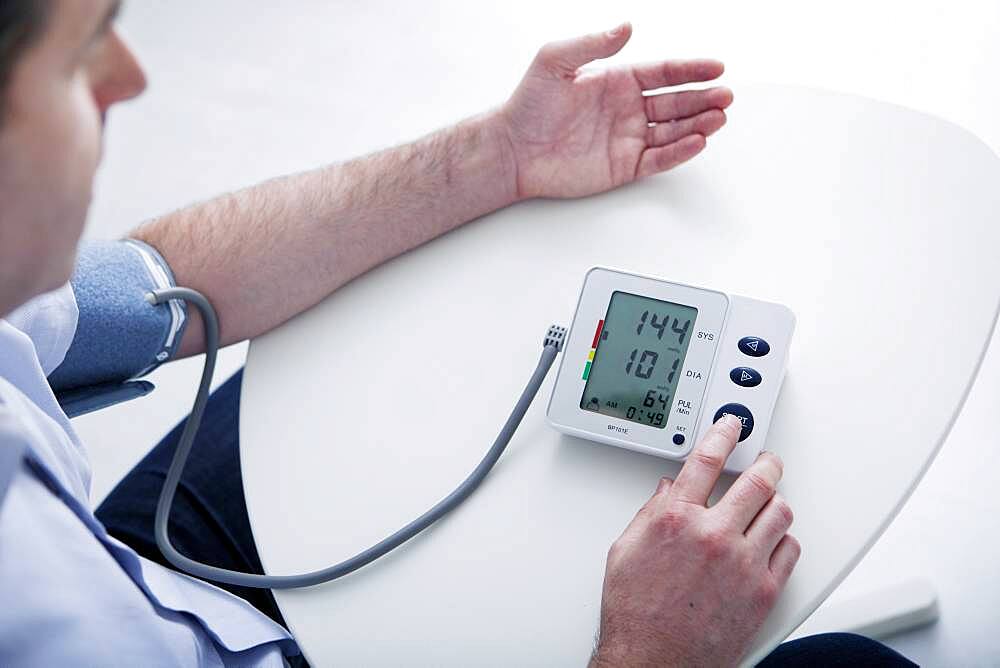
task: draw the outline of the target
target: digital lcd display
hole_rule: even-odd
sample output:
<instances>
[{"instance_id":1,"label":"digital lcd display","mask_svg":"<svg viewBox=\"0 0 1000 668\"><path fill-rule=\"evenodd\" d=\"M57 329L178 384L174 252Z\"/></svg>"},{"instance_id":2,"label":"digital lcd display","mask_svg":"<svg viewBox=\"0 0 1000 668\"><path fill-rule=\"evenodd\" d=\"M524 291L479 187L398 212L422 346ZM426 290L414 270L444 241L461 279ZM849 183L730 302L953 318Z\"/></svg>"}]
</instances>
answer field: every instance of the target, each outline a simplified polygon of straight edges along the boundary
<instances>
[{"instance_id":1,"label":"digital lcd display","mask_svg":"<svg viewBox=\"0 0 1000 668\"><path fill-rule=\"evenodd\" d=\"M615 290L612 295L597 342L580 405L582 409L659 428L665 428L683 367L698 312L696 308Z\"/></svg>"}]
</instances>

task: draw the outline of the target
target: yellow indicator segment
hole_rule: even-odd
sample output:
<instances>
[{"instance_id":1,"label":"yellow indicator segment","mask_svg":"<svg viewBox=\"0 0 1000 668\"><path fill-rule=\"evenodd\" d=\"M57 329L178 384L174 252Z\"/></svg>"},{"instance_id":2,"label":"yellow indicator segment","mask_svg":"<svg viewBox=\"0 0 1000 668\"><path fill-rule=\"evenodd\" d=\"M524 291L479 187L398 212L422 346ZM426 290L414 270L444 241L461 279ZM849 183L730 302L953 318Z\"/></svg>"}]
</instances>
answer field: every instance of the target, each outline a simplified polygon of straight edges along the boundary
<instances>
[{"instance_id":1,"label":"yellow indicator segment","mask_svg":"<svg viewBox=\"0 0 1000 668\"><path fill-rule=\"evenodd\" d=\"M589 350L588 359L590 361L593 361L595 353L595 350L593 349Z\"/></svg>"}]
</instances>

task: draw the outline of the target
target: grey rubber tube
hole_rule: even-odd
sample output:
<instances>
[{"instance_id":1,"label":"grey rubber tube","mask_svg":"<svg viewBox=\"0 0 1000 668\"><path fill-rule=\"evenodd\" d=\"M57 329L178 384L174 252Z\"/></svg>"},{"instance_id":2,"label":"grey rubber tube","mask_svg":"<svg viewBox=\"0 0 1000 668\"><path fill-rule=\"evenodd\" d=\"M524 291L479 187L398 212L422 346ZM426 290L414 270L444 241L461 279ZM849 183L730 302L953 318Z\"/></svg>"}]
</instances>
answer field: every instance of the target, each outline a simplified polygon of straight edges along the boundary
<instances>
[{"instance_id":1,"label":"grey rubber tube","mask_svg":"<svg viewBox=\"0 0 1000 668\"><path fill-rule=\"evenodd\" d=\"M219 344L218 321L214 309L202 294L187 288L170 288L154 291L146 296L150 303L157 304L176 299L182 299L198 308L202 315L204 324L206 356L201 379L195 401L180 438L157 504L154 529L157 545L167 560L181 570L204 579L247 587L280 589L308 587L340 578L376 560L412 538L458 506L480 485L501 456L538 391L562 345L566 329L553 326L546 335L540 360L521 396L490 449L474 470L457 488L422 515L386 538L358 554L330 567L299 575L260 575L229 570L195 561L178 552L171 544L168 533L168 520L175 493L207 404Z\"/></svg>"}]
</instances>

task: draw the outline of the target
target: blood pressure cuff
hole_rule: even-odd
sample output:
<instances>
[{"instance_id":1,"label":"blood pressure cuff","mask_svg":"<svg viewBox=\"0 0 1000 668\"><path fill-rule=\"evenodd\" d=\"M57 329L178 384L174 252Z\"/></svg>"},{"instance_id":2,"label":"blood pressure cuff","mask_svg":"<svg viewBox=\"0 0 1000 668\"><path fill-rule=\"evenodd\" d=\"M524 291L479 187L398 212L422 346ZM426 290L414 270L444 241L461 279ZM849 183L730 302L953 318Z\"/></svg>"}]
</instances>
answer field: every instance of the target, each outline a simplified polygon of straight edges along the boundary
<instances>
[{"instance_id":1,"label":"blood pressure cuff","mask_svg":"<svg viewBox=\"0 0 1000 668\"><path fill-rule=\"evenodd\" d=\"M145 243L129 240L88 242L81 245L75 272L71 282L79 310L78 325L71 345L63 361L48 377L49 382L67 413L73 416L143 394L152 389L151 383L127 382L146 374L175 355L187 323L185 302L177 300L154 306L144 298L151 290L175 286L174 277L167 264L157 251Z\"/></svg>"}]
</instances>

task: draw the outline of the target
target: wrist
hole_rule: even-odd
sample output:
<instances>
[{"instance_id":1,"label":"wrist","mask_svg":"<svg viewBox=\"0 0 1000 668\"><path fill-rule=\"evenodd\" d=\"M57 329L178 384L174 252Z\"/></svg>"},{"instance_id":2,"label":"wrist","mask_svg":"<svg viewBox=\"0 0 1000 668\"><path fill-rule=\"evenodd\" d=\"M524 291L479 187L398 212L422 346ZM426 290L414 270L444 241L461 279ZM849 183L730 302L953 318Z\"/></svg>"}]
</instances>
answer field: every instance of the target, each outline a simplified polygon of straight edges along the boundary
<instances>
[{"instance_id":1,"label":"wrist","mask_svg":"<svg viewBox=\"0 0 1000 668\"><path fill-rule=\"evenodd\" d=\"M587 668L622 668L628 666L637 665L636 657L616 644L600 642L595 649Z\"/></svg>"},{"instance_id":2,"label":"wrist","mask_svg":"<svg viewBox=\"0 0 1000 668\"><path fill-rule=\"evenodd\" d=\"M491 162L491 179L502 188L506 205L513 204L528 198L523 194L519 184L519 173L514 145L510 131L510 126L504 109L501 107L490 111L475 119L478 123L486 144L491 145L494 158Z\"/></svg>"},{"instance_id":3,"label":"wrist","mask_svg":"<svg viewBox=\"0 0 1000 668\"><path fill-rule=\"evenodd\" d=\"M664 647L657 647L655 643L649 644L611 641L602 639L597 644L587 668L627 668L639 666L673 666L683 664L676 655Z\"/></svg>"},{"instance_id":4,"label":"wrist","mask_svg":"<svg viewBox=\"0 0 1000 668\"><path fill-rule=\"evenodd\" d=\"M606 646L598 645L595 649L588 664L588 668L614 668L622 665L622 662L616 659L613 652L609 650Z\"/></svg>"}]
</instances>

